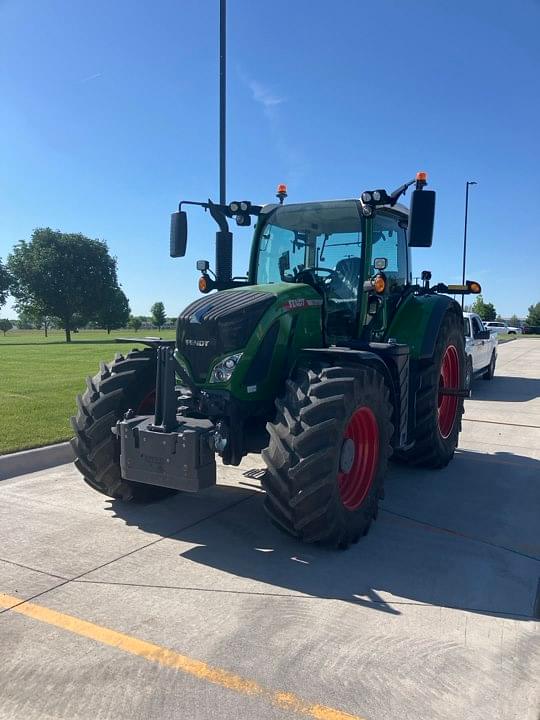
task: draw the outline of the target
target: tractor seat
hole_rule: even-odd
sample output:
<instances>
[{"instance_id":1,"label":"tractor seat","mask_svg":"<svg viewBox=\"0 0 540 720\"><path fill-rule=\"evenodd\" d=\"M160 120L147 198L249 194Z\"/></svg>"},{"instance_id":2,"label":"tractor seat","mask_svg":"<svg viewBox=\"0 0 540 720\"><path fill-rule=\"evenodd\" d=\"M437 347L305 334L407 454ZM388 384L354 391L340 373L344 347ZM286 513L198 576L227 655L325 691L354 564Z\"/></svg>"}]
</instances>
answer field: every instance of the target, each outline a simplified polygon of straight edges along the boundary
<instances>
[{"instance_id":1,"label":"tractor seat","mask_svg":"<svg viewBox=\"0 0 540 720\"><path fill-rule=\"evenodd\" d=\"M361 264L360 258L352 257L354 258L346 258L338 261L335 267L335 272L328 286L329 296L342 299L352 299L357 297Z\"/></svg>"}]
</instances>

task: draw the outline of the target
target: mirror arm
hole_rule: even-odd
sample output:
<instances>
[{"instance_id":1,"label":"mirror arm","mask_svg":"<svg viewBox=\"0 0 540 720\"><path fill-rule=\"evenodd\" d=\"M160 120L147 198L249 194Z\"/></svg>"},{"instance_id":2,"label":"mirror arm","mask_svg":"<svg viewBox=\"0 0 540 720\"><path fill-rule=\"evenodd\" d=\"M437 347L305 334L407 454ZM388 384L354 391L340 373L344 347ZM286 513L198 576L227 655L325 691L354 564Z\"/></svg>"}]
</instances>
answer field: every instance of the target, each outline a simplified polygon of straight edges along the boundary
<instances>
[{"instance_id":1,"label":"mirror arm","mask_svg":"<svg viewBox=\"0 0 540 720\"><path fill-rule=\"evenodd\" d=\"M394 206L402 194L405 194L408 188L416 182L416 178L415 178L405 183L392 192L389 196L390 200L390 206Z\"/></svg>"}]
</instances>

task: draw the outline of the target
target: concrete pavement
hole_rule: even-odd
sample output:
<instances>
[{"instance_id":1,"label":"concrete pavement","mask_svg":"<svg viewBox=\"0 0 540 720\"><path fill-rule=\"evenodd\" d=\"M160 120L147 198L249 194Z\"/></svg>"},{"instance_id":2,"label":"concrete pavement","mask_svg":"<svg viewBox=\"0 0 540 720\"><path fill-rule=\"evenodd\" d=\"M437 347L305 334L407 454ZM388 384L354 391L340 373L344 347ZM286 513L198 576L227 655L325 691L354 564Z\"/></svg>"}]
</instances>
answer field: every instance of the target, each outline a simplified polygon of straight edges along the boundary
<instances>
[{"instance_id":1,"label":"concrete pavement","mask_svg":"<svg viewBox=\"0 0 540 720\"><path fill-rule=\"evenodd\" d=\"M180 495L152 505L132 506L109 501L86 487L70 465L0 482L0 592L32 603L209 664L268 689L270 693L247 692L100 642L99 635L82 637L71 620L71 629L0 607L0 718L201 718L291 718L303 714L330 720L332 709L366 720L483 718L537 720L540 708L537 679L540 675L538 584L540 564L540 340L523 338L500 347L496 377L492 382L474 381L473 398L467 401L460 448L449 467L436 473L391 466L383 509L369 536L345 553L301 545L276 531L264 517L257 473L263 467L259 456L248 457L240 469L221 468L218 486L198 495ZM284 700L292 694L305 705Z\"/></svg>"}]
</instances>

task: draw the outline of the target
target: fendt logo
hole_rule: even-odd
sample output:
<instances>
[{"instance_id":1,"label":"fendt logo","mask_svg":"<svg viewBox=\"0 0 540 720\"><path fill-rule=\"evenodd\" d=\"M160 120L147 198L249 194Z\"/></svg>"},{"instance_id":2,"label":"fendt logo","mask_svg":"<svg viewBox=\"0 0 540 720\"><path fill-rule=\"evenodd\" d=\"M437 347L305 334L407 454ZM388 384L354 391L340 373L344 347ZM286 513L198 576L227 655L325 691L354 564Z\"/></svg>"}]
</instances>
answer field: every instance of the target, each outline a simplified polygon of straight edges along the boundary
<instances>
[{"instance_id":1,"label":"fendt logo","mask_svg":"<svg viewBox=\"0 0 540 720\"><path fill-rule=\"evenodd\" d=\"M314 299L297 298L293 298L288 300L284 303L282 307L287 310L291 310L302 309L308 307L317 307L322 305L322 300Z\"/></svg>"},{"instance_id":2,"label":"fendt logo","mask_svg":"<svg viewBox=\"0 0 540 720\"><path fill-rule=\"evenodd\" d=\"M185 345L189 346L200 347L208 347L210 344L210 340L206 340L190 339L186 338L184 341Z\"/></svg>"}]
</instances>

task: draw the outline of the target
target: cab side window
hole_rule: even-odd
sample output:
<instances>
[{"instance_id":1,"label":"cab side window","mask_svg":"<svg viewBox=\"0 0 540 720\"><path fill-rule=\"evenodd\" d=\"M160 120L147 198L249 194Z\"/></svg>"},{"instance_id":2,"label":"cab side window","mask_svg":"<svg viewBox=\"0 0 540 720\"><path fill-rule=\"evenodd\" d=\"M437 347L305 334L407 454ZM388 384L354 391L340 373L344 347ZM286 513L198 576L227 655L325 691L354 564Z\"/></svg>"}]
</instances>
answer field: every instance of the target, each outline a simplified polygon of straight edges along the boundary
<instances>
[{"instance_id":1,"label":"cab side window","mask_svg":"<svg viewBox=\"0 0 540 720\"><path fill-rule=\"evenodd\" d=\"M478 333L483 331L484 329L480 321L475 317L473 317L472 320L473 337L477 336Z\"/></svg>"},{"instance_id":2,"label":"cab side window","mask_svg":"<svg viewBox=\"0 0 540 720\"><path fill-rule=\"evenodd\" d=\"M371 266L370 270L372 275L376 273L373 263L376 258L386 258L387 264L385 272L389 280L390 287L406 285L408 275L406 233L404 228L400 227L396 217L379 212L375 217L373 223Z\"/></svg>"},{"instance_id":3,"label":"cab side window","mask_svg":"<svg viewBox=\"0 0 540 720\"><path fill-rule=\"evenodd\" d=\"M464 320L464 333L466 337L471 337L471 330L469 318L465 317Z\"/></svg>"}]
</instances>

